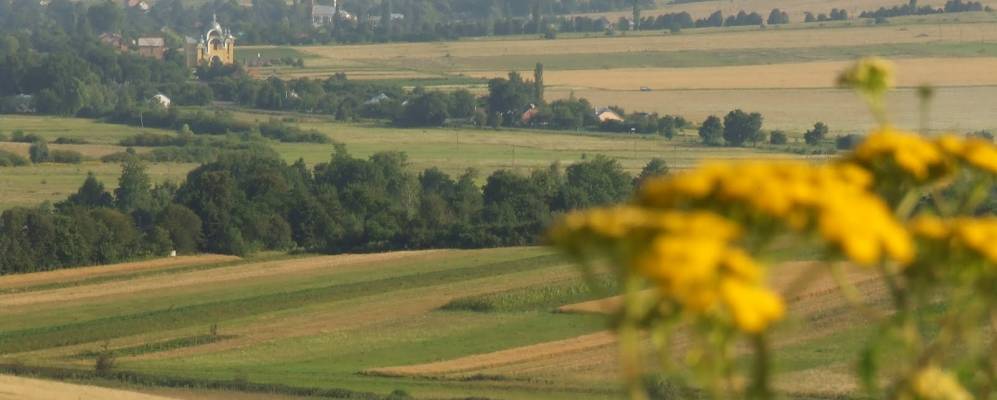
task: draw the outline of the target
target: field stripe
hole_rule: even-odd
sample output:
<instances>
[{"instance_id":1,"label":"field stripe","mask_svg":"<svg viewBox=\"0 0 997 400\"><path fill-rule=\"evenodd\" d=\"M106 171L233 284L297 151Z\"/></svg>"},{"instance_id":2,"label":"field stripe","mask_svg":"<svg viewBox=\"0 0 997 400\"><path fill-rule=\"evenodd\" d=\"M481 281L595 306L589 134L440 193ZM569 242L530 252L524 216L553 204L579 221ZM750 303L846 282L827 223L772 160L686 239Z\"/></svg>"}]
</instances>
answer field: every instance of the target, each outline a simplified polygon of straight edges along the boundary
<instances>
[{"instance_id":1,"label":"field stripe","mask_svg":"<svg viewBox=\"0 0 997 400\"><path fill-rule=\"evenodd\" d=\"M139 393L91 386L78 385L3 375L0 375L0 400L67 400L90 399L113 400L170 400L170 398Z\"/></svg>"},{"instance_id":2,"label":"field stripe","mask_svg":"<svg viewBox=\"0 0 997 400\"><path fill-rule=\"evenodd\" d=\"M324 287L181 307L164 309L57 326L8 331L0 334L0 354L4 354L86 343L156 331L164 331L225 321L270 312L406 289L441 285L483 277L495 277L520 272L554 267L563 264L563 259L557 255L545 255L519 260L487 264L473 267L399 276L370 281L333 285Z\"/></svg>"}]
</instances>

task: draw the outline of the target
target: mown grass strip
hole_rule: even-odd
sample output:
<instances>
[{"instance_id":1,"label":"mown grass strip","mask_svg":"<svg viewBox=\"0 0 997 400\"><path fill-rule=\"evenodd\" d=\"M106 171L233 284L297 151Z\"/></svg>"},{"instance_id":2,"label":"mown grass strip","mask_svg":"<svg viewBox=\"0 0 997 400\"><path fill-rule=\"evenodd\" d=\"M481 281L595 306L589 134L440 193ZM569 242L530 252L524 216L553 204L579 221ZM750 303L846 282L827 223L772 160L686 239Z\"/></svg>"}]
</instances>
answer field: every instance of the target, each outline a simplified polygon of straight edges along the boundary
<instances>
[{"instance_id":1,"label":"mown grass strip","mask_svg":"<svg viewBox=\"0 0 997 400\"><path fill-rule=\"evenodd\" d=\"M127 357L193 347L210 344L238 337L234 335L217 335L205 334L178 338L169 340L109 350L116 357ZM74 359L90 359L95 358L102 352L98 350L88 350L70 357Z\"/></svg>"},{"instance_id":2,"label":"mown grass strip","mask_svg":"<svg viewBox=\"0 0 997 400\"><path fill-rule=\"evenodd\" d=\"M549 311L559 306L603 298L618 293L616 281L608 276L600 276L594 282L600 290L594 290L590 283L582 279L574 279L548 284L540 284L480 295L456 298L439 309L446 311L499 312Z\"/></svg>"},{"instance_id":3,"label":"mown grass strip","mask_svg":"<svg viewBox=\"0 0 997 400\"><path fill-rule=\"evenodd\" d=\"M263 313L291 309L310 305L402 290L441 285L485 277L491 277L553 267L562 264L563 260L559 255L544 255L517 260L492 263L471 267L400 276L362 282L339 284L322 287L172 308L162 309L62 325L11 331L0 333L0 354L5 354L87 343L158 331L166 331L200 325L206 325Z\"/></svg>"},{"instance_id":4,"label":"mown grass strip","mask_svg":"<svg viewBox=\"0 0 997 400\"><path fill-rule=\"evenodd\" d=\"M126 371L114 371L102 374L83 370L64 368L28 366L13 364L0 364L0 373L18 376L37 377L66 381L72 381L81 382L107 380L127 383L133 385L163 387L235 391L255 393L281 394L295 396L341 399L376 400L386 399L389 397L371 392L363 392L337 388L325 389L301 387L279 384L255 383L243 379L221 380L199 379L144 374Z\"/></svg>"}]
</instances>

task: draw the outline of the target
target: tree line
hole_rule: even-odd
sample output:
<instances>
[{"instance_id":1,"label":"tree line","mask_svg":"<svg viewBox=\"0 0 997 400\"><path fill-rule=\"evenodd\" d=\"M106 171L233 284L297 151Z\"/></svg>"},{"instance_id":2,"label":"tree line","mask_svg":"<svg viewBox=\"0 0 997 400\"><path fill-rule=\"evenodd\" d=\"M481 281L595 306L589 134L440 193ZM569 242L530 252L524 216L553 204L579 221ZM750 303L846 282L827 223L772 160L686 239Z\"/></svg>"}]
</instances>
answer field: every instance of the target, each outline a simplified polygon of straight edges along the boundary
<instances>
[{"instance_id":1,"label":"tree line","mask_svg":"<svg viewBox=\"0 0 997 400\"><path fill-rule=\"evenodd\" d=\"M261 250L298 250L327 253L447 247L466 248L536 244L548 223L558 214L570 210L623 201L647 177L668 173L665 162L654 159L636 179L625 172L617 161L600 156L561 168L558 163L525 175L506 170L495 171L479 187L472 169L455 178L433 167L416 174L409 171L405 153L378 153L366 159L354 158L340 145L329 161L310 168L300 161L289 165L277 157L248 153L229 154L190 172L183 184L153 184L142 161L135 156L122 160L122 171L116 190L109 190L91 174L74 195L53 205L44 204L36 208L13 208L0 213L0 274L30 272L85 265L103 264L143 257L164 256L174 249L180 253L207 252L242 255Z\"/></svg>"}]
</instances>

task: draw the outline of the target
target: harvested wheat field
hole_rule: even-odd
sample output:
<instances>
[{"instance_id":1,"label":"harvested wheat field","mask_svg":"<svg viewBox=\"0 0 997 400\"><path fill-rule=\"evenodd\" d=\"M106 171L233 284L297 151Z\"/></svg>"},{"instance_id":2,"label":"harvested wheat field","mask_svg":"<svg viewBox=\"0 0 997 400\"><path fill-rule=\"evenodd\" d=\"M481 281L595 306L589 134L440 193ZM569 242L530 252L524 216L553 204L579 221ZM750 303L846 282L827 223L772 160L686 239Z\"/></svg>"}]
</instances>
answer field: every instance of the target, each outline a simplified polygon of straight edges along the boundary
<instances>
[{"instance_id":1,"label":"harvested wheat field","mask_svg":"<svg viewBox=\"0 0 997 400\"><path fill-rule=\"evenodd\" d=\"M735 14L740 11L753 12L766 15L769 10L777 8L790 14L791 21L803 21L803 12L827 13L834 8L847 10L851 15L857 15L864 11L874 10L883 7L891 7L903 3L895 0L796 0L792 1L778 0L733 0L731 1L698 1L673 4L669 1L658 1L659 5L657 9L645 10L644 15L653 15L685 11L690 13L695 18L702 18L715 11L720 10L726 15ZM922 0L917 3L922 6L929 5L939 8L945 4L945 0ZM595 15L612 17L631 16L628 12L617 12L586 14L581 15ZM986 0L982 0L982 4L994 6L997 2Z\"/></svg>"},{"instance_id":2,"label":"harvested wheat field","mask_svg":"<svg viewBox=\"0 0 997 400\"><path fill-rule=\"evenodd\" d=\"M91 386L78 385L33 379L0 375L0 400L79 400L83 399L104 400L170 400L170 398L120 390L110 389Z\"/></svg>"},{"instance_id":3,"label":"harvested wheat field","mask_svg":"<svg viewBox=\"0 0 997 400\"><path fill-rule=\"evenodd\" d=\"M421 59L437 59L436 63L465 58L499 56L529 56L600 53L620 53L695 50L722 50L808 48L819 44L824 47L911 43L973 42L997 40L997 23L978 23L969 25L916 25L899 27L889 26L856 27L845 29L810 29L788 30L724 31L706 34L573 38L549 41L532 39L502 40L467 40L451 42L416 43L397 43L372 45L312 46L295 48L315 57L358 61L366 65L396 61L406 66Z\"/></svg>"},{"instance_id":4,"label":"harvested wheat field","mask_svg":"<svg viewBox=\"0 0 997 400\"><path fill-rule=\"evenodd\" d=\"M852 63L843 61L823 62L719 67L675 68L624 68L608 70L581 70L551 71L545 73L545 83L550 86L576 90L585 89L637 91L644 87L656 90L765 89L836 88L836 76ZM989 73L997 68L997 58L922 58L922 59L895 59L898 87L917 87L923 85L939 87L976 86L997 86L997 74ZM472 73L471 75L486 78L501 77L507 73L501 70L488 73ZM530 72L523 71L524 76Z\"/></svg>"}]
</instances>

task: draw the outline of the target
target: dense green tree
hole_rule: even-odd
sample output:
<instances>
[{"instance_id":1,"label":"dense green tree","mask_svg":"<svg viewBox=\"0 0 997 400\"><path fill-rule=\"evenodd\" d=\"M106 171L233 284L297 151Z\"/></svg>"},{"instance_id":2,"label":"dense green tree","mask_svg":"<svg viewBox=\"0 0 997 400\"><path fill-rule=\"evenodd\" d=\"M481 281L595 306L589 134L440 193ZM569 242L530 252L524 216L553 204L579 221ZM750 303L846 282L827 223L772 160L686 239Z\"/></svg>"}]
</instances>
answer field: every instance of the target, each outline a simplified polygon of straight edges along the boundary
<instances>
[{"instance_id":1,"label":"dense green tree","mask_svg":"<svg viewBox=\"0 0 997 400\"><path fill-rule=\"evenodd\" d=\"M817 145L824 141L829 131L827 125L822 122L817 122L812 129L805 132L804 137L805 142L809 145Z\"/></svg>"},{"instance_id":2,"label":"dense green tree","mask_svg":"<svg viewBox=\"0 0 997 400\"><path fill-rule=\"evenodd\" d=\"M787 134L783 131L779 130L771 131L770 138L770 144L777 145L783 145L788 143L788 138Z\"/></svg>"},{"instance_id":3,"label":"dense green tree","mask_svg":"<svg viewBox=\"0 0 997 400\"><path fill-rule=\"evenodd\" d=\"M97 180L92 172L87 175L83 184L75 194L70 195L66 202L69 204L89 208L112 207L114 204L114 199L110 193L106 191L103 183Z\"/></svg>"},{"instance_id":4,"label":"dense green tree","mask_svg":"<svg viewBox=\"0 0 997 400\"><path fill-rule=\"evenodd\" d=\"M723 121L718 117L711 115L705 119L698 131L703 143L709 146L721 146L724 142L724 134L725 130L723 125Z\"/></svg>"},{"instance_id":5,"label":"dense green tree","mask_svg":"<svg viewBox=\"0 0 997 400\"><path fill-rule=\"evenodd\" d=\"M151 193L152 187L150 178L147 173L145 164L137 157L127 157L122 164L122 172L119 178L119 182L118 186L115 190L115 205L120 211L129 212L139 209L148 209L152 204L152 197Z\"/></svg>"},{"instance_id":6,"label":"dense green tree","mask_svg":"<svg viewBox=\"0 0 997 400\"><path fill-rule=\"evenodd\" d=\"M449 116L448 107L449 109L448 96L443 93L434 91L422 94L409 100L405 106L400 117L395 121L397 125L410 127L431 126L439 126L443 124Z\"/></svg>"},{"instance_id":7,"label":"dense green tree","mask_svg":"<svg viewBox=\"0 0 997 400\"><path fill-rule=\"evenodd\" d=\"M570 165L566 170L566 180L563 186L559 205L565 210L587 208L621 202L632 193L633 185L633 178L625 172L618 161L598 154L594 159Z\"/></svg>"},{"instance_id":8,"label":"dense green tree","mask_svg":"<svg viewBox=\"0 0 997 400\"><path fill-rule=\"evenodd\" d=\"M503 125L511 125L518 121L521 113L525 110L532 100L534 88L529 82L524 81L520 75L515 72L511 72L507 79L497 78L489 81L488 111L493 115L498 115Z\"/></svg>"},{"instance_id":9,"label":"dense green tree","mask_svg":"<svg viewBox=\"0 0 997 400\"><path fill-rule=\"evenodd\" d=\"M727 145L741 147L748 141L757 142L759 138L760 130L762 126L762 116L758 113L747 113L739 109L727 113L724 119L723 137Z\"/></svg>"},{"instance_id":10,"label":"dense green tree","mask_svg":"<svg viewBox=\"0 0 997 400\"><path fill-rule=\"evenodd\" d=\"M178 204L171 204L166 206L157 218L157 226L165 230L173 246L173 249L182 254L189 254L198 251L201 246L202 236L202 221L193 211L188 208Z\"/></svg>"},{"instance_id":11,"label":"dense green tree","mask_svg":"<svg viewBox=\"0 0 997 400\"><path fill-rule=\"evenodd\" d=\"M650 160L643 168L640 174L634 179L634 187L640 187L643 183L649 179L656 177L664 176L669 174L669 168L666 161L661 158L655 157Z\"/></svg>"}]
</instances>

